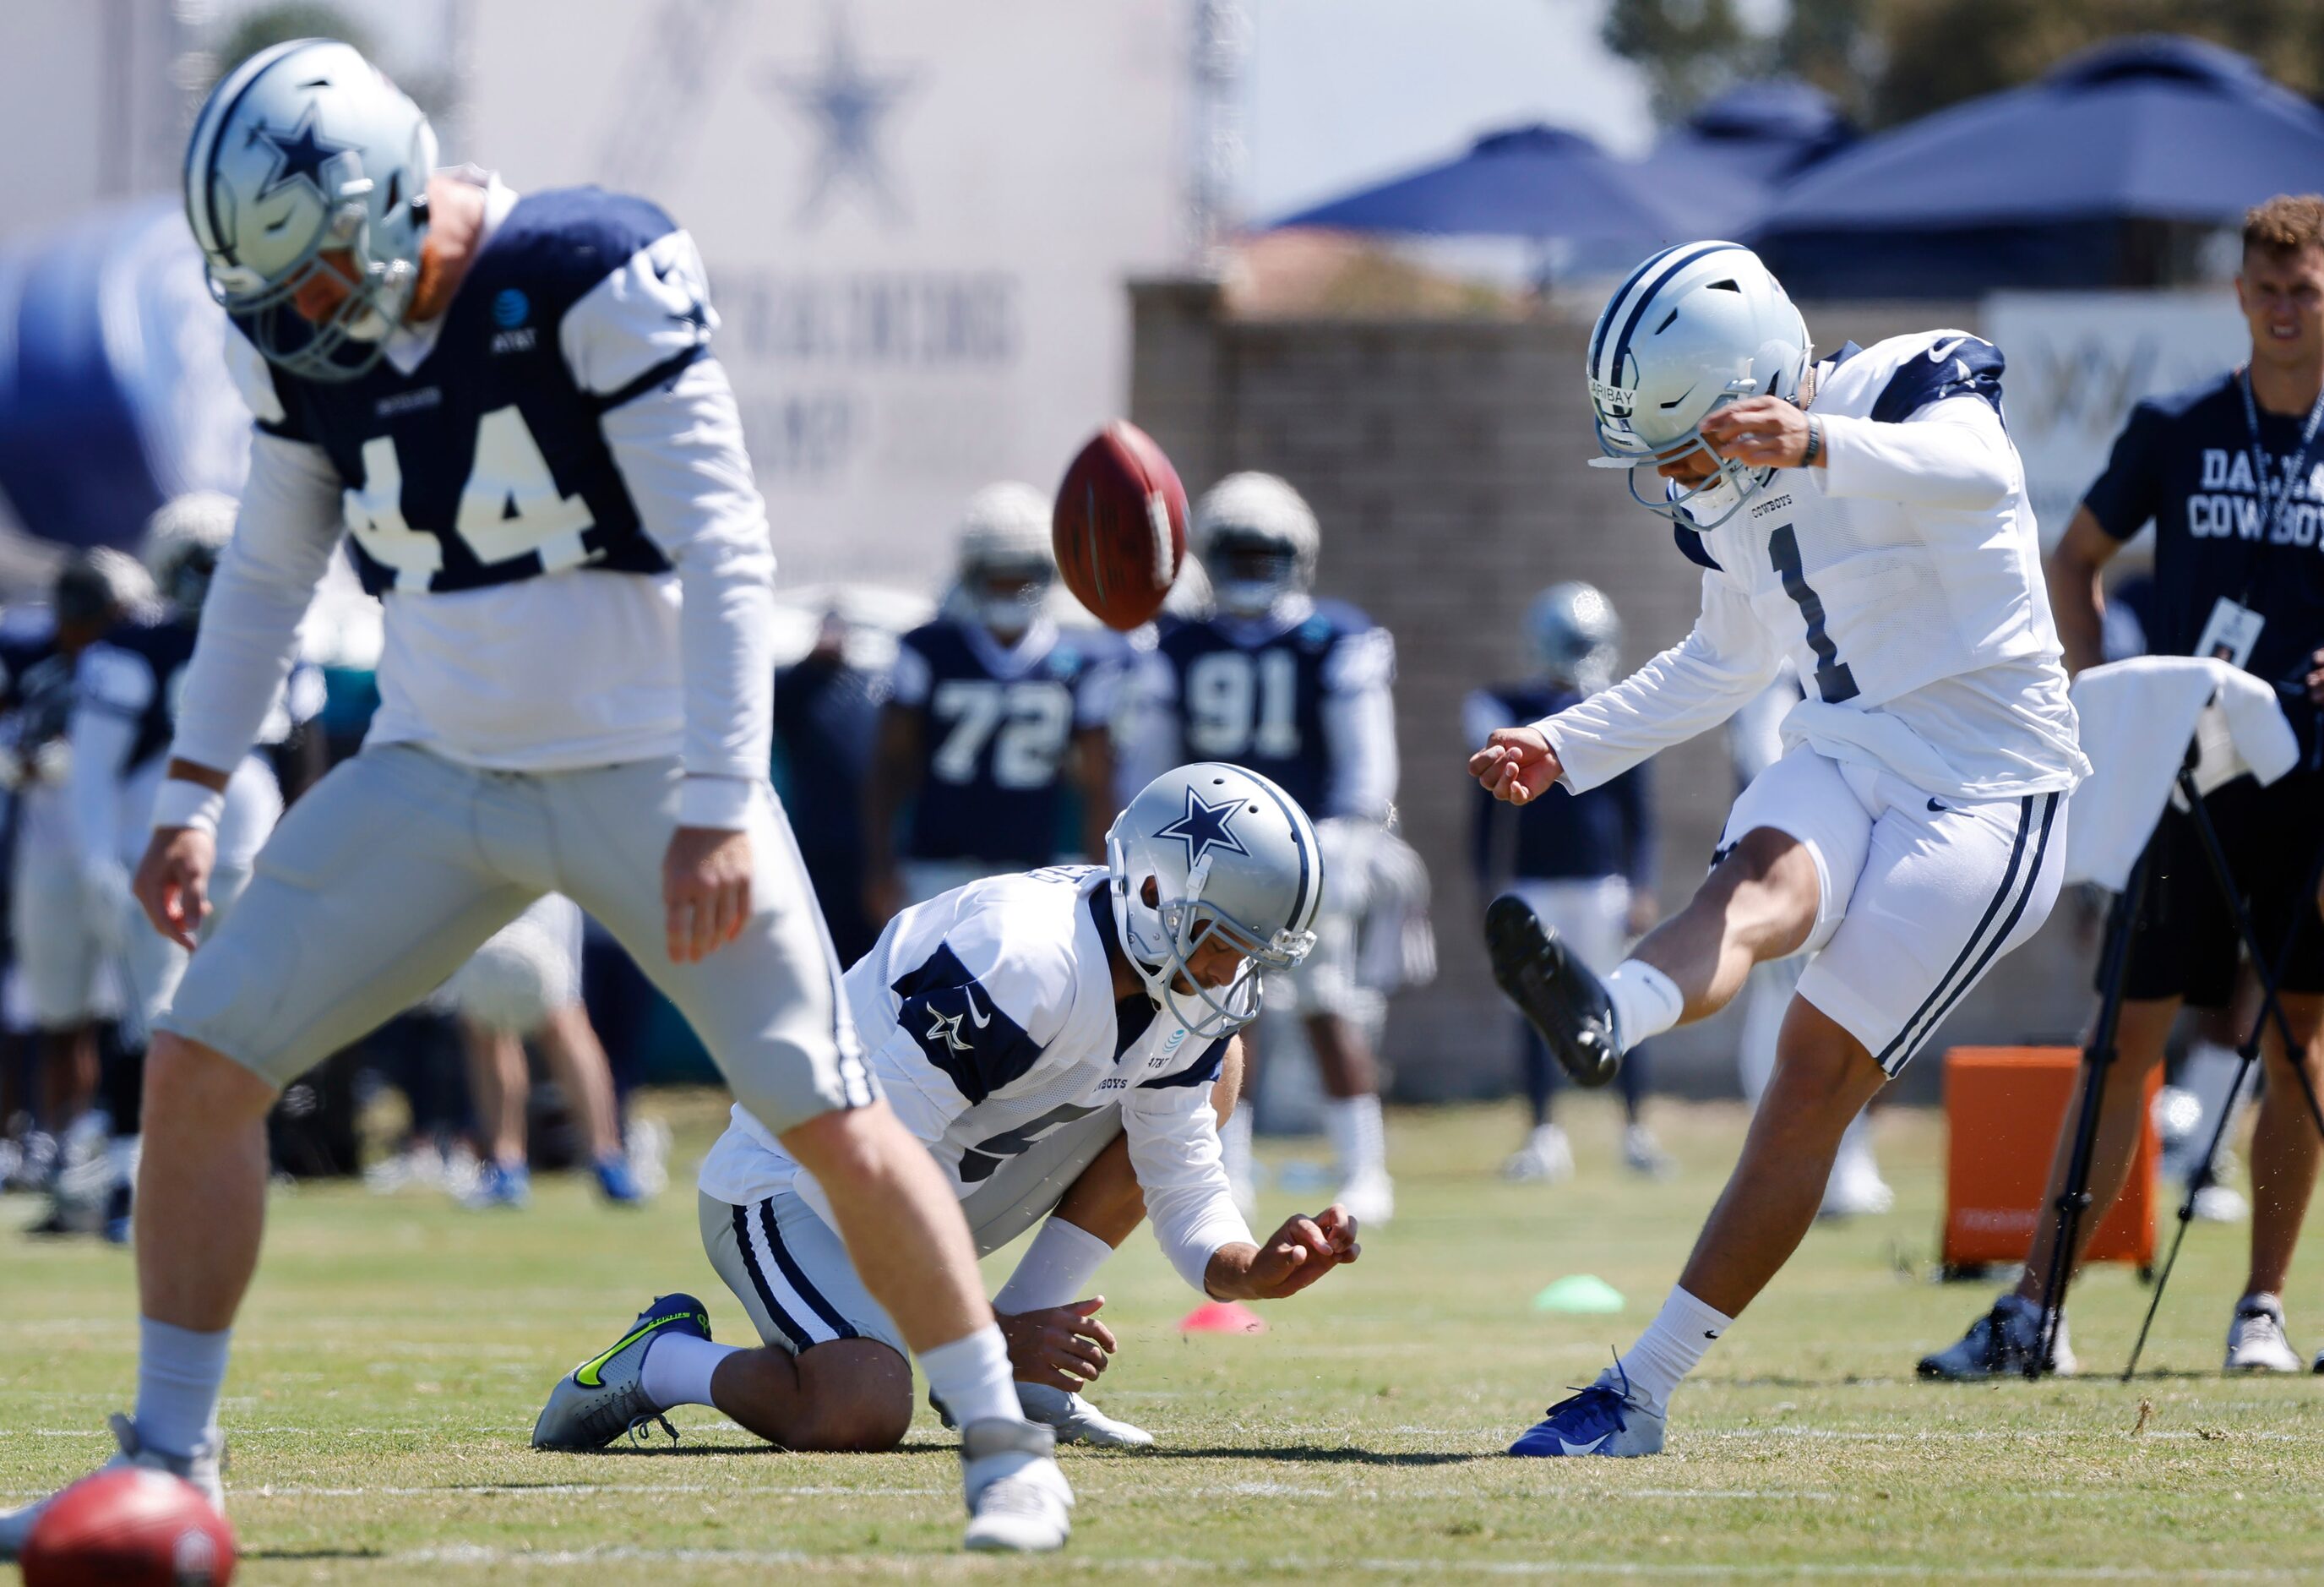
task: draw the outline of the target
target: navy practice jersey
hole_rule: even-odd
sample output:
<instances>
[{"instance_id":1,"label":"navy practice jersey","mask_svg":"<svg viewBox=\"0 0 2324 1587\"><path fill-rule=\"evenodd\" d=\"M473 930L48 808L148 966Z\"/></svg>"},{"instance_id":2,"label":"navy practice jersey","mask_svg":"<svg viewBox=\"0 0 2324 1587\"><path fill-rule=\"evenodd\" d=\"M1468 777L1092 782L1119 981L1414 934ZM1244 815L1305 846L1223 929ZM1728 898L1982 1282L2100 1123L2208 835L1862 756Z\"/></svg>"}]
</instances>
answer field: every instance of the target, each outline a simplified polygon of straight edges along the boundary
<instances>
[{"instance_id":1,"label":"navy practice jersey","mask_svg":"<svg viewBox=\"0 0 2324 1587\"><path fill-rule=\"evenodd\" d=\"M134 736L117 770L124 780L137 775L167 752L174 737L186 669L195 650L198 631L194 624L173 620L134 621L117 625L84 653L79 672L78 698L134 724ZM325 688L320 670L307 662L296 663L261 727L256 742L262 745L281 744L301 724L321 710Z\"/></svg>"},{"instance_id":2,"label":"navy practice jersey","mask_svg":"<svg viewBox=\"0 0 2324 1587\"><path fill-rule=\"evenodd\" d=\"M339 383L308 382L268 367L283 417L259 421L268 432L322 447L345 482L350 552L367 591L454 591L487 586L577 567L637 574L667 572L669 562L641 527L639 515L600 429L600 415L675 377L708 348L708 308L675 315L668 355L609 392L586 390L567 360L559 335L567 311L676 226L648 201L584 187L521 197L490 235L445 313L433 347L408 375L384 358L359 379Z\"/></svg>"},{"instance_id":3,"label":"navy practice jersey","mask_svg":"<svg viewBox=\"0 0 2324 1587\"><path fill-rule=\"evenodd\" d=\"M74 698L74 660L58 649L53 623L40 611L12 614L0 626L0 723L5 723L6 742L26 753L65 735Z\"/></svg>"},{"instance_id":4,"label":"navy practice jersey","mask_svg":"<svg viewBox=\"0 0 2324 1587\"><path fill-rule=\"evenodd\" d=\"M921 776L900 853L912 860L979 860L1005 870L1044 864L1074 843L1068 826L1072 802L1065 762L1076 731L1107 724L1122 667L1120 646L1106 637L1061 632L1044 619L1011 648L1003 649L982 626L941 618L904 636L891 678L892 702L923 712Z\"/></svg>"},{"instance_id":5,"label":"navy practice jersey","mask_svg":"<svg viewBox=\"0 0 2324 1587\"><path fill-rule=\"evenodd\" d=\"M1648 762L1644 762L1578 796L1558 784L1543 798L1521 807L1496 799L1479 784L1472 828L1472 863L1480 881L1496 887L1512 880L1593 880L1618 875L1627 878L1636 893L1652 891L1654 836ZM1585 697L1574 689L1539 680L1479 690L1468 702L1471 746L1481 747L1491 729L1533 723L1566 708Z\"/></svg>"},{"instance_id":6,"label":"navy practice jersey","mask_svg":"<svg viewBox=\"0 0 2324 1587\"><path fill-rule=\"evenodd\" d=\"M1351 604L1320 600L1291 625L1224 616L1198 621L1165 617L1153 661L1167 671L1154 693L1167 700L1183 760L1218 760L1243 766L1275 781L1315 819L1342 814L1381 815L1373 806L1393 798L1395 775L1392 735L1373 743L1366 716L1331 721L1331 703L1375 690L1384 697L1394 671L1390 635ZM1382 710L1378 725L1392 725Z\"/></svg>"},{"instance_id":7,"label":"navy practice jersey","mask_svg":"<svg viewBox=\"0 0 2324 1587\"><path fill-rule=\"evenodd\" d=\"M2246 669L2272 684L2306 674L2310 654L2324 641L2324 436L2319 436L2301 479L2286 479L2296 458L2304 416L2257 413L2273 501L2292 493L2273 525L2265 522L2239 377L2230 374L2182 392L2137 403L2116 442L2107 468L2083 503L2107 535L2126 540L2151 520L2155 523L2154 600L2144 619L2146 650L2157 655L2190 655L2222 596L2255 611L2265 620Z\"/></svg>"}]
</instances>

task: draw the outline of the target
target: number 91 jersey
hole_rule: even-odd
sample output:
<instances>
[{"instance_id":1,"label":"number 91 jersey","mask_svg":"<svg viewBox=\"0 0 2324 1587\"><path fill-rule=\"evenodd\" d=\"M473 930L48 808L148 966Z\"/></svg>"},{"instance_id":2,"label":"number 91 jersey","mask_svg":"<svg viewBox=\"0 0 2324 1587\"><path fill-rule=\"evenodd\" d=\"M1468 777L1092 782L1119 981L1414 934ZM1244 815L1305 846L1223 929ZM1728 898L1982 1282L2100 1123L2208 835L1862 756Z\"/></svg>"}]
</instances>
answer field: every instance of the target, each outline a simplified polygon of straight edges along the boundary
<instances>
[{"instance_id":1,"label":"number 91 jersey","mask_svg":"<svg viewBox=\"0 0 2324 1587\"><path fill-rule=\"evenodd\" d=\"M1217 760L1241 765L1276 782L1303 807L1319 816L1376 815L1394 795L1394 743L1384 700L1395 669L1392 637L1355 607L1335 601L1319 601L1283 617L1165 621L1154 656L1146 663L1143 692L1166 707L1179 738L1176 760ZM1367 698L1380 705L1379 710L1349 709Z\"/></svg>"},{"instance_id":2,"label":"number 91 jersey","mask_svg":"<svg viewBox=\"0 0 2324 1587\"><path fill-rule=\"evenodd\" d=\"M368 592L459 592L581 567L644 575L668 572L671 564L647 534L600 428L602 415L677 375L706 349L712 327L695 245L659 208L644 200L583 187L517 197L492 228L416 364L401 369L398 345L364 376L340 384L306 381L271 368L238 337L230 360L263 431L321 447L346 484L344 503L354 563Z\"/></svg>"}]
</instances>

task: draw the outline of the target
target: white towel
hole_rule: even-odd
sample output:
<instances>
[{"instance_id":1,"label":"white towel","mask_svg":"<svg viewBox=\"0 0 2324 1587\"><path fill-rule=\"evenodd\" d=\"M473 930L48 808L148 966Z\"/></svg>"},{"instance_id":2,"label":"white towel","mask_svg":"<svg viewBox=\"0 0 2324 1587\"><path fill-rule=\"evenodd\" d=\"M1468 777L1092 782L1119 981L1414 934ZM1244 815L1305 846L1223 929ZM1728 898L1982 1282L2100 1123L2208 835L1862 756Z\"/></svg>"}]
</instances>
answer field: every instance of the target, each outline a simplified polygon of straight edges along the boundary
<instances>
[{"instance_id":1,"label":"white towel","mask_svg":"<svg viewBox=\"0 0 2324 1587\"><path fill-rule=\"evenodd\" d=\"M2065 878L2122 890L2170 797L2190 741L2199 744L2196 785L2204 793L2249 770L2264 785L2292 770L2299 757L2297 741L2271 686L2242 670L2210 658L2143 657L2088 669L2074 681L2070 695L2080 721L2080 743L2095 770L2073 795Z\"/></svg>"}]
</instances>

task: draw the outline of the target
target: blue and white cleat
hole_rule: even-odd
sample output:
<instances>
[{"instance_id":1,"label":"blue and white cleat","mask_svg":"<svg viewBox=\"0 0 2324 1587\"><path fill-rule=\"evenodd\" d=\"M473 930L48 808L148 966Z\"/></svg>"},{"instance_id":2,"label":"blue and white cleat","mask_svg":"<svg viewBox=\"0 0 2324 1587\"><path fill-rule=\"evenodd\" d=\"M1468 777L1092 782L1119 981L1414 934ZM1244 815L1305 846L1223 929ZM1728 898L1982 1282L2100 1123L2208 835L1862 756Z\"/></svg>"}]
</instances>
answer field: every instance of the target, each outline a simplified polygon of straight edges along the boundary
<instances>
[{"instance_id":1,"label":"blue and white cleat","mask_svg":"<svg viewBox=\"0 0 2324 1587\"><path fill-rule=\"evenodd\" d=\"M647 1199L626 1155L616 1153L597 1159L593 1166L593 1172L601 1195L607 1203L616 1205L641 1205Z\"/></svg>"},{"instance_id":2,"label":"blue and white cleat","mask_svg":"<svg viewBox=\"0 0 2324 1587\"><path fill-rule=\"evenodd\" d=\"M537 1421L531 1442L539 1449L580 1452L602 1448L646 1424L658 1420L674 1442L678 1436L659 1407L647 1397L641 1384L642 1363L653 1342L666 1333L679 1333L708 1341L712 1337L706 1307L691 1295L675 1294L656 1297L638 1316L630 1331L612 1347L585 1362L559 1380Z\"/></svg>"},{"instance_id":3,"label":"blue and white cleat","mask_svg":"<svg viewBox=\"0 0 2324 1587\"><path fill-rule=\"evenodd\" d=\"M521 1210L529 1206L530 1198L529 1167L523 1164L509 1165L488 1161L480 1167L475 1187L463 1199L463 1204L471 1210L480 1211L503 1207Z\"/></svg>"},{"instance_id":4,"label":"blue and white cleat","mask_svg":"<svg viewBox=\"0 0 2324 1587\"><path fill-rule=\"evenodd\" d=\"M1633 1457L1662 1453L1666 1419L1631 1394L1629 1384L1618 1361L1592 1384L1547 1409L1544 1418L1511 1445L1508 1453L1515 1456L1543 1457L1584 1456Z\"/></svg>"}]
</instances>

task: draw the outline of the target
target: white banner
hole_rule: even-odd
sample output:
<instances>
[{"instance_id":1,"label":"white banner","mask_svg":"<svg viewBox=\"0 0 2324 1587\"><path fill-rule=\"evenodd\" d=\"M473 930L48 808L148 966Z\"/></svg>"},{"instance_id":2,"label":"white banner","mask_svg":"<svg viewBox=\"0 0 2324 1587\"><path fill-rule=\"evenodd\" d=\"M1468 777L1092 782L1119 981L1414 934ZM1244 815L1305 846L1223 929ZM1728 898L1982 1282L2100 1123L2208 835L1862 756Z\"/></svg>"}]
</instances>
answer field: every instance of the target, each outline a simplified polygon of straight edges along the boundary
<instances>
[{"instance_id":1,"label":"white banner","mask_svg":"<svg viewBox=\"0 0 2324 1587\"><path fill-rule=\"evenodd\" d=\"M2055 544L2089 487L2105 469L2116 437L2136 401L2199 383L2246 360L2250 337L2231 291L2225 287L2190 292L2001 292L1986 299L1981 317L1984 336L2000 348L2007 363L2003 389L2008 428L2022 455L2045 545Z\"/></svg>"},{"instance_id":2,"label":"white banner","mask_svg":"<svg viewBox=\"0 0 2324 1587\"><path fill-rule=\"evenodd\" d=\"M465 117L474 148L449 152L493 166L520 191L589 181L642 194L666 209L702 244L723 328L715 345L739 392L751 453L772 515L785 584L844 577L929 589L947 573L959 505L982 483L1014 476L1051 491L1081 440L1126 407L1130 342L1125 278L1167 269L1177 261L1188 7L1167 0L1021 0L1001 8L944 0L834 0L826 5L758 5L726 0L496 0L475 8Z\"/></svg>"}]
</instances>

